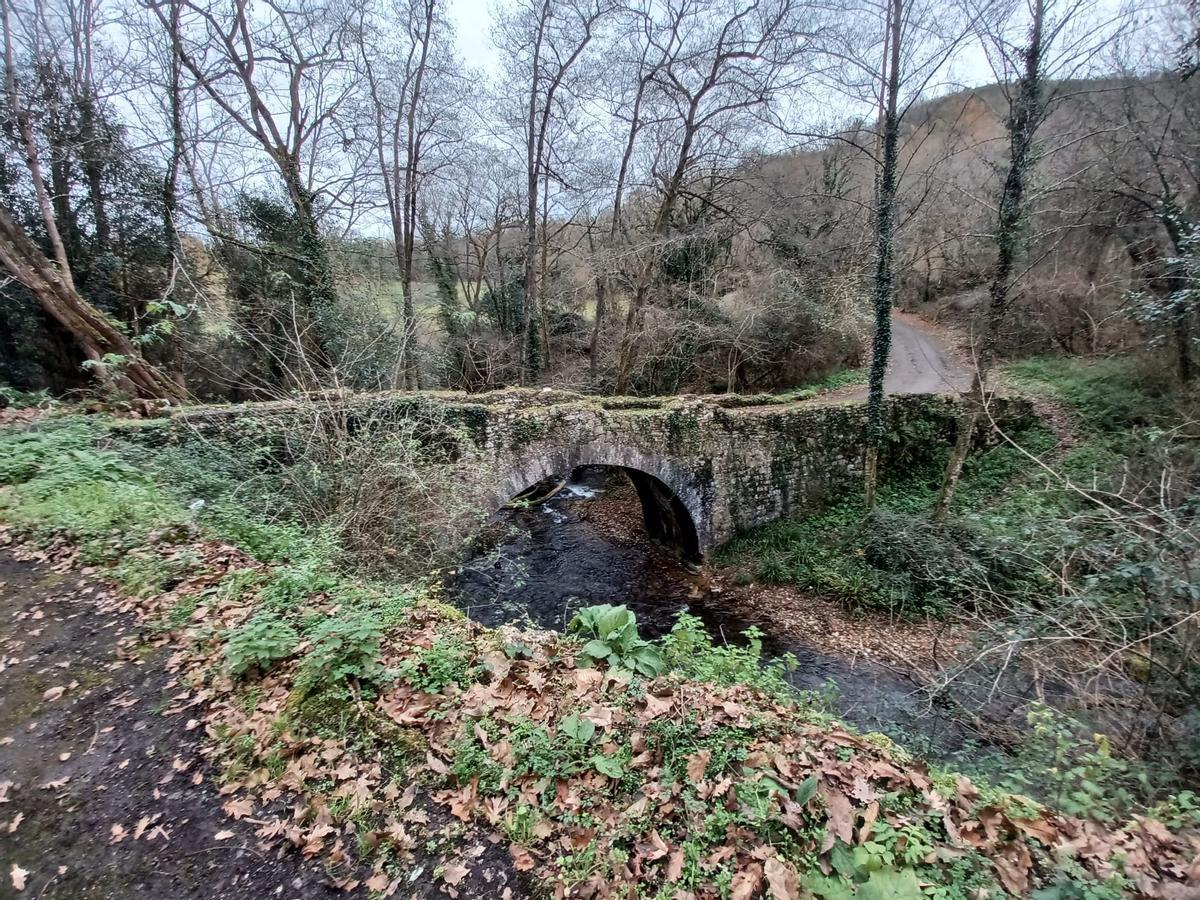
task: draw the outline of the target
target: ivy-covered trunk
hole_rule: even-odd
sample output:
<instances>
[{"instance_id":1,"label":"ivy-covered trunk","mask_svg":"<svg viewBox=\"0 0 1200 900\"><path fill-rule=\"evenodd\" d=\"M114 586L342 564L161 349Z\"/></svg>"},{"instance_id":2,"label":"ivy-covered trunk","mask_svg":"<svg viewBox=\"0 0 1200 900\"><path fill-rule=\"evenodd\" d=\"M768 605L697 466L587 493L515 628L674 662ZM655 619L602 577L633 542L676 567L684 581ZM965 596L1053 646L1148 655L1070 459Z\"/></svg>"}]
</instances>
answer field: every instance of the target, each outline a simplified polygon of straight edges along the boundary
<instances>
[{"instance_id":1,"label":"ivy-covered trunk","mask_svg":"<svg viewBox=\"0 0 1200 900\"><path fill-rule=\"evenodd\" d=\"M976 346L976 371L970 389L963 399L964 409L958 421L956 442L948 462L933 515L934 521L943 521L947 516L978 421L985 409L987 378L995 357L1000 331L1012 300L1014 271L1020 249L1026 217L1028 179L1036 163L1035 135L1045 113L1041 69L1043 46L1044 0L1035 0L1028 45L1021 51L1025 64L1007 122L1010 144L1010 161L999 201L996 236L997 256L989 291L989 301L984 331Z\"/></svg>"},{"instance_id":2,"label":"ivy-covered trunk","mask_svg":"<svg viewBox=\"0 0 1200 900\"><path fill-rule=\"evenodd\" d=\"M299 159L293 154L285 154L279 162L295 214L297 226L297 253L303 287L303 310L309 321L294 323L302 346L296 348L302 353L306 373L319 381L330 372L335 366L334 340L338 327L336 280L327 246L321 235L313 205L313 196L303 182Z\"/></svg>"},{"instance_id":3,"label":"ivy-covered trunk","mask_svg":"<svg viewBox=\"0 0 1200 900\"><path fill-rule=\"evenodd\" d=\"M876 195L876 262L872 297L875 325L868 385L868 415L864 472L864 491L866 508L871 511L875 507L878 476L878 458L885 431L883 416L884 382L891 346L891 318L895 289L894 251L895 210L898 175L899 114L898 105L902 0L890 0L885 73L885 88L881 138L882 152Z\"/></svg>"}]
</instances>

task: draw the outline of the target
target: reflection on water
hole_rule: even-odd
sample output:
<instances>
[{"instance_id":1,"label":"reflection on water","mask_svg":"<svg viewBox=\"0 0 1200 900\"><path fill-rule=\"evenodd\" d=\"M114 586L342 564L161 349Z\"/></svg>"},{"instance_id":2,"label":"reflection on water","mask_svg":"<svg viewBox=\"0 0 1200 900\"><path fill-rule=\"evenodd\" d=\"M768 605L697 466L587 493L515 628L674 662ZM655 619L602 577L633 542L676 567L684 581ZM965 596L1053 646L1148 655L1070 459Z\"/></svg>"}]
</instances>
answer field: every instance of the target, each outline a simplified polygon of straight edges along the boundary
<instances>
[{"instance_id":1,"label":"reflection on water","mask_svg":"<svg viewBox=\"0 0 1200 900\"><path fill-rule=\"evenodd\" d=\"M688 611L701 619L717 642L736 642L744 629L756 623L764 633L764 653L770 657L791 653L798 662L789 679L798 689L822 690L830 680L837 685L839 715L865 729L879 730L910 741L915 734L932 745L912 748L922 752L959 745L964 735L947 719L931 714L919 686L905 676L876 663L849 660L817 650L801 640L772 635L767 622L757 622L744 600L730 601L702 575L686 568L671 551L651 541L644 530L640 502L628 479L615 468L585 467L576 470L551 498L538 497L531 505L503 509L482 539L475 555L459 569L451 586L451 597L468 615L486 625L515 624L564 631L578 609L599 603L624 604L636 613L641 636L656 639L670 631L679 612Z\"/></svg>"}]
</instances>

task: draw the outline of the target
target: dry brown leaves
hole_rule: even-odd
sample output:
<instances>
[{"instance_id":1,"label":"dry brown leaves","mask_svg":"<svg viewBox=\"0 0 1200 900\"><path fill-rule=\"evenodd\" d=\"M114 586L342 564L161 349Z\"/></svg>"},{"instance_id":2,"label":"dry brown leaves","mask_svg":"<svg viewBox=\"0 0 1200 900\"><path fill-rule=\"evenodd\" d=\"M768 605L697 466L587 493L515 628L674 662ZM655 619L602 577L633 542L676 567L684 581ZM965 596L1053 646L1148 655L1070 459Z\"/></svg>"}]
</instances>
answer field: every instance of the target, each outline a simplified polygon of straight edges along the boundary
<instances>
[{"instance_id":1,"label":"dry brown leaves","mask_svg":"<svg viewBox=\"0 0 1200 900\"><path fill-rule=\"evenodd\" d=\"M699 721L710 731L721 725L740 729L747 756L740 763L714 772L712 750L697 750L686 759L686 785L706 808L741 809L739 794L753 782L767 777L781 786L767 815L800 834L815 813L826 817L825 833L813 852L828 852L838 840L852 846L866 842L880 819L904 824L878 802L883 794L897 792L918 797L925 808L941 816L948 839L935 858L948 859L970 847L986 853L1006 891L1022 895L1041 882L1054 855L1073 857L1097 876L1111 874L1117 857L1141 893L1166 900L1200 896L1200 836L1175 834L1154 820L1138 819L1117 830L1043 811L1029 820L995 804L980 806L978 790L964 777L946 797L935 789L924 766L894 759L885 750L841 728L820 728L797 721L794 712L744 687L717 687L661 677L631 704L628 684L602 671L575 668L570 656L557 653L553 637L525 638L533 658L511 661L486 638L476 642L487 677L458 694L429 695L398 682L365 711L423 738L425 767L446 786L432 795L453 817L499 834L501 827L522 803L542 812L527 842L507 845L514 869L553 880L555 859L592 845L599 858L615 858L616 840L628 858L608 877L593 876L571 890L578 897L624 896L628 885L677 883L686 863L679 840L701 828L695 801L683 802L684 783L666 776L662 749L649 736L653 723ZM388 847L401 855L424 843L431 824L414 782L402 791L380 764L336 739L277 732L277 722L291 695L294 666L284 666L259 682L260 699L251 712L237 702L233 683L214 674L220 648L213 635L243 622L254 612L251 600L215 602L213 588L230 569L264 568L239 551L216 543L195 543L202 567L166 594L138 601L101 592L96 603L157 619L183 597L204 594L191 623L159 640L174 648L168 663L181 688L164 714L193 717L214 741L205 754L220 767L232 739L251 739L258 761L220 788L228 816L255 823L262 842L286 842L346 873L354 867L353 847ZM555 733L562 719L575 710L595 726L594 747L602 754L630 746L629 766L641 776L641 789L633 796L619 794L614 780L590 768L551 784L533 775L513 776L514 748L507 735L513 723L527 718ZM725 842L697 864L701 874L734 864L733 897L799 898L800 874L750 829L730 826ZM477 778L460 785L451 776L455 744L463 734L474 734L486 753L509 773L495 795L481 794ZM402 640L385 648L389 666L433 642L450 623L433 610L417 610ZM445 890L454 893L470 872L472 861L462 854L442 867ZM387 896L397 887L376 867L364 883ZM356 831L349 818L365 811L380 823L366 834ZM581 828L574 817L586 807L597 826ZM814 777L819 788L800 803L800 787ZM75 562L69 547L53 550L51 560ZM282 762L282 772L260 763L269 753ZM138 822L133 838L151 834L150 823ZM347 874L338 884L357 886L365 881ZM186 772L192 763L179 760L176 772ZM156 552L177 553L180 548L163 546Z\"/></svg>"}]
</instances>

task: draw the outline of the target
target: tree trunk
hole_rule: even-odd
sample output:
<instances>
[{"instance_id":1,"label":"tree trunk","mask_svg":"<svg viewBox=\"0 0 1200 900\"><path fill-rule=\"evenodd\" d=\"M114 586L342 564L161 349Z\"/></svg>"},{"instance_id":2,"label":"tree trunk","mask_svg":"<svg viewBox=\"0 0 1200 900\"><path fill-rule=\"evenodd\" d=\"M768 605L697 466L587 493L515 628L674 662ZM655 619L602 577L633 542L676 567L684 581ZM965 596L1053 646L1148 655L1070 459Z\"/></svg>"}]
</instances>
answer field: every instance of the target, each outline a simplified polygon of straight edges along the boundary
<instances>
[{"instance_id":1,"label":"tree trunk","mask_svg":"<svg viewBox=\"0 0 1200 900\"><path fill-rule=\"evenodd\" d=\"M643 273L639 278L626 315L624 331L620 348L615 386L614 390L617 395L622 395L628 392L631 379L637 341L643 328L644 314L643 308L648 287L646 283L648 275Z\"/></svg>"},{"instance_id":2,"label":"tree trunk","mask_svg":"<svg viewBox=\"0 0 1200 900\"><path fill-rule=\"evenodd\" d=\"M81 156L81 162L88 188L88 201L94 217L96 250L100 255L109 252L111 245L111 231L103 183L103 173L104 161L101 157L102 149L100 137L96 125L94 96L86 96L80 99L81 132L83 149ZM85 85L85 90L90 90L90 85Z\"/></svg>"},{"instance_id":3,"label":"tree trunk","mask_svg":"<svg viewBox=\"0 0 1200 900\"><path fill-rule=\"evenodd\" d=\"M1026 68L1019 82L1008 120L1010 143L1010 161L999 203L996 237L997 257L989 292L989 303L985 329L977 350L977 370L970 390L964 398L964 409L958 424L958 437L948 462L932 518L936 523L946 520L970 448L974 430L986 403L986 382L996 353L1000 332L1012 298L1012 278L1020 248L1021 233L1026 214L1026 191L1028 178L1034 163L1034 138L1044 112L1040 66L1043 50L1044 0L1035 0L1028 46L1024 52Z\"/></svg>"},{"instance_id":4,"label":"tree trunk","mask_svg":"<svg viewBox=\"0 0 1200 900\"><path fill-rule=\"evenodd\" d=\"M331 339L336 330L337 303L336 286L331 260L314 214L312 196L303 182L299 161L294 154L281 153L279 162L296 217L298 228L299 255L302 259L301 272L305 289L303 307L310 321L306 323L295 323L296 329L301 330L301 346L295 348L302 354L304 362L318 380L333 370L335 357Z\"/></svg>"},{"instance_id":5,"label":"tree trunk","mask_svg":"<svg viewBox=\"0 0 1200 900\"><path fill-rule=\"evenodd\" d=\"M876 503L879 453L885 431L883 416L884 382L891 344L891 316L895 290L894 279L894 231L897 182L899 131L898 105L902 0L890 0L890 18L887 37L889 53L885 65L886 72L882 140L882 158L877 189L876 230L876 266L873 288L873 302L875 325L868 385L868 414L864 468L864 493L866 508L871 511Z\"/></svg>"},{"instance_id":6,"label":"tree trunk","mask_svg":"<svg viewBox=\"0 0 1200 900\"><path fill-rule=\"evenodd\" d=\"M114 387L144 399L183 400L183 391L173 380L143 359L139 351L113 321L82 298L56 267L27 235L6 207L0 204L0 261L11 277L31 290L45 311L73 336L90 364L89 369L107 387Z\"/></svg>"},{"instance_id":7,"label":"tree trunk","mask_svg":"<svg viewBox=\"0 0 1200 900\"><path fill-rule=\"evenodd\" d=\"M639 80L638 90L635 97L629 129L619 169L614 195L612 218L609 234L611 247L615 248L617 240L623 233L622 216L624 191L637 138L641 128L641 109L646 87L650 80L650 73L645 73ZM591 340L590 361L590 377L594 383L598 370L599 341L606 304L606 296L608 284L607 273L603 273L597 280L596 294L597 300L596 311Z\"/></svg>"},{"instance_id":8,"label":"tree trunk","mask_svg":"<svg viewBox=\"0 0 1200 900\"><path fill-rule=\"evenodd\" d=\"M178 178L184 143L182 120L181 85L181 66L174 36L178 34L180 15L179 0L172 0L170 11L170 32L172 36L170 68L169 101L172 135L172 144L163 186L163 236L165 245L171 253L177 254L180 248L175 221L178 203Z\"/></svg>"},{"instance_id":9,"label":"tree trunk","mask_svg":"<svg viewBox=\"0 0 1200 900\"><path fill-rule=\"evenodd\" d=\"M402 349L402 365L405 371L406 385L419 390L422 386L419 365L415 356L416 333L415 305L412 290L414 252L418 211L418 183L417 176L421 153L417 132L417 109L423 94L423 87L432 36L433 18L436 0L425 0L420 53L411 94L407 99L406 123L407 127L403 201L404 235L402 278L404 345Z\"/></svg>"},{"instance_id":10,"label":"tree trunk","mask_svg":"<svg viewBox=\"0 0 1200 900\"><path fill-rule=\"evenodd\" d=\"M538 187L542 164L541 154L537 139L538 102L542 43L549 11L549 0L544 0L539 20L533 55L526 123L527 133L526 158L526 236L524 256L519 359L519 383L524 386L531 379L533 364L530 353L530 345L535 345L536 337L532 330L535 322L537 302L537 255ZM550 116L548 108L543 111L543 116Z\"/></svg>"},{"instance_id":11,"label":"tree trunk","mask_svg":"<svg viewBox=\"0 0 1200 900\"><path fill-rule=\"evenodd\" d=\"M593 268L597 269L594 275L595 295L595 305L594 320L589 345L589 378L594 383L598 373L599 340L605 310L607 286L607 272L599 271L596 256L596 245L592 231L589 227L588 236L589 251L591 255Z\"/></svg>"},{"instance_id":12,"label":"tree trunk","mask_svg":"<svg viewBox=\"0 0 1200 900\"><path fill-rule=\"evenodd\" d=\"M1193 381L1195 374L1192 359L1192 340L1189 311L1184 307L1177 312L1174 323L1174 335L1177 353L1177 371L1180 382L1184 385L1188 385Z\"/></svg>"}]
</instances>

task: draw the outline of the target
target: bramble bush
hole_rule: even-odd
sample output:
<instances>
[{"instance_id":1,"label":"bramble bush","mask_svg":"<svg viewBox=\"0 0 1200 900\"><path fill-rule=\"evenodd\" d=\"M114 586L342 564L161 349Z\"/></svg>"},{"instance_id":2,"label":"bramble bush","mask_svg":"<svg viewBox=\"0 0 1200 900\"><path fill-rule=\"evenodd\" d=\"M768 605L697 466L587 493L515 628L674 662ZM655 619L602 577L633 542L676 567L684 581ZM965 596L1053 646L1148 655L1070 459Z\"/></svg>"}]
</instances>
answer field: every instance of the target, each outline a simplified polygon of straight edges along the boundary
<instances>
[{"instance_id":1,"label":"bramble bush","mask_svg":"<svg viewBox=\"0 0 1200 900\"><path fill-rule=\"evenodd\" d=\"M225 655L227 667L232 675L239 677L252 670L265 673L277 662L292 655L299 641L299 636L295 628L277 614L269 612L259 612L246 623L230 633L225 642Z\"/></svg>"}]
</instances>

